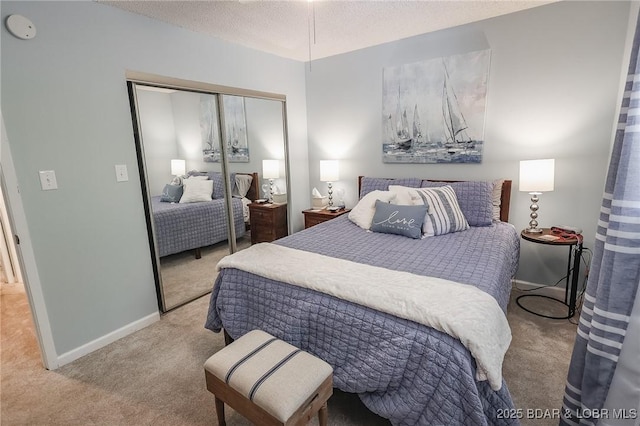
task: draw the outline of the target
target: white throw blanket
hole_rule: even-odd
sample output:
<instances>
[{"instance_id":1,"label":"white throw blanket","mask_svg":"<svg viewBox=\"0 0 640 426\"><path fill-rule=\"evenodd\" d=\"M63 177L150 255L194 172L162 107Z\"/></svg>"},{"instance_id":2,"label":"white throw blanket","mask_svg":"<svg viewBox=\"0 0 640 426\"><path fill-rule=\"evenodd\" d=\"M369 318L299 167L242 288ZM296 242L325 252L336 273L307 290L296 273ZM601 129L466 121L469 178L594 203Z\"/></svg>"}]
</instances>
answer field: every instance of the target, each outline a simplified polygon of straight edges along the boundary
<instances>
[{"instance_id":1,"label":"white throw blanket","mask_svg":"<svg viewBox=\"0 0 640 426\"><path fill-rule=\"evenodd\" d=\"M488 381L493 390L500 390L502 382L502 362L511 340L511 332L505 315L493 297L475 287L442 279L376 267L268 243L254 245L224 258L217 264L217 269L234 268L267 278L314 290L429 326L460 340L476 360L477 366L476 379Z\"/></svg>"}]
</instances>

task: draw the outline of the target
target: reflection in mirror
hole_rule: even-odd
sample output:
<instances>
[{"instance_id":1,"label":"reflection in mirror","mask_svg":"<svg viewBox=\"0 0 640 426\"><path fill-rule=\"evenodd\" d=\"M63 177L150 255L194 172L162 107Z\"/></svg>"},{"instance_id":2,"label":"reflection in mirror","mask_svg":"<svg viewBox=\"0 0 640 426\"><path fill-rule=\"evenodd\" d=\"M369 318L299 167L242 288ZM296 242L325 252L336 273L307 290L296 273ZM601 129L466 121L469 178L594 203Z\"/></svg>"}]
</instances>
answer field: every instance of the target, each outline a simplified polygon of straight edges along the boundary
<instances>
[{"instance_id":1,"label":"reflection in mirror","mask_svg":"<svg viewBox=\"0 0 640 426\"><path fill-rule=\"evenodd\" d=\"M255 98L245 98L245 107L248 126L247 130L249 139L251 143L251 168L262 172L262 180L260 184L262 198L269 199L269 188L272 180L273 192L275 196L274 202L283 204L287 202L287 173L285 161L285 150L282 103L278 101ZM263 160L277 160L277 163L267 162L274 165L278 168L265 170ZM230 164L232 168L238 171L245 170L246 165Z\"/></svg>"},{"instance_id":2,"label":"reflection in mirror","mask_svg":"<svg viewBox=\"0 0 640 426\"><path fill-rule=\"evenodd\" d=\"M269 242L288 235L287 188L287 174L285 156L286 148L284 128L283 104L279 101L257 98L245 98L245 106L247 121L247 130L250 142L251 168L261 171L262 177L260 184L262 199L271 200L271 204L250 204L249 209L250 213L251 243ZM242 170L246 165L233 163L229 165L236 170Z\"/></svg>"},{"instance_id":3,"label":"reflection in mirror","mask_svg":"<svg viewBox=\"0 0 640 426\"><path fill-rule=\"evenodd\" d=\"M137 85L137 100L140 128L153 225L154 245L158 259L159 279L164 312L207 293L212 287L212 274L216 261L229 253L224 184L219 168L202 169L202 150L199 158L190 151L198 150L202 143L201 115L208 115L212 118L207 122L217 133L216 95L195 93L184 91L158 89ZM245 228L242 221L240 231Z\"/></svg>"},{"instance_id":4,"label":"reflection in mirror","mask_svg":"<svg viewBox=\"0 0 640 426\"><path fill-rule=\"evenodd\" d=\"M216 275L215 266L220 259L231 252L248 247L252 242L250 212L255 200L261 197L260 184L269 183L269 179L259 180L263 159L278 160L278 174L273 179L274 200L285 214L282 225L285 229L282 235L286 235L286 202L287 183L283 106L282 101L163 88L133 83L129 85L135 93L135 111L139 132L136 139L143 178L143 192L148 203L147 210L161 311L165 312L197 298L211 291ZM234 244L229 244L229 237L235 237ZM227 211L232 211L232 218L228 218Z\"/></svg>"}]
</instances>

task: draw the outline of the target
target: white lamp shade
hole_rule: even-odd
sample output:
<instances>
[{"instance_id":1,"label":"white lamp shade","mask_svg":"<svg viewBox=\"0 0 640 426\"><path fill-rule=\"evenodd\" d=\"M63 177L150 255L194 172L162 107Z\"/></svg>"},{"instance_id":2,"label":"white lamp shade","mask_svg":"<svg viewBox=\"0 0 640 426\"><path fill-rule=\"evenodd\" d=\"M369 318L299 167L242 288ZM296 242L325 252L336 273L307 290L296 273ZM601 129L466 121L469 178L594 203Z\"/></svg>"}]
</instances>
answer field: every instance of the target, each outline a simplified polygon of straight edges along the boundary
<instances>
[{"instance_id":1,"label":"white lamp shade","mask_svg":"<svg viewBox=\"0 0 640 426\"><path fill-rule=\"evenodd\" d=\"M542 160L528 160L520 161L519 190L525 192L545 192L554 190L554 177L555 159L544 159Z\"/></svg>"},{"instance_id":2,"label":"white lamp shade","mask_svg":"<svg viewBox=\"0 0 640 426\"><path fill-rule=\"evenodd\" d=\"M279 178L279 172L280 166L278 160L263 160L263 178L270 179L275 179Z\"/></svg>"},{"instance_id":3,"label":"white lamp shade","mask_svg":"<svg viewBox=\"0 0 640 426\"><path fill-rule=\"evenodd\" d=\"M337 160L320 160L320 180L324 182L334 182L339 180L339 164Z\"/></svg>"},{"instance_id":4,"label":"white lamp shade","mask_svg":"<svg viewBox=\"0 0 640 426\"><path fill-rule=\"evenodd\" d=\"M184 175L186 172L186 162L185 160L177 159L172 159L171 162L171 174L177 176Z\"/></svg>"}]
</instances>

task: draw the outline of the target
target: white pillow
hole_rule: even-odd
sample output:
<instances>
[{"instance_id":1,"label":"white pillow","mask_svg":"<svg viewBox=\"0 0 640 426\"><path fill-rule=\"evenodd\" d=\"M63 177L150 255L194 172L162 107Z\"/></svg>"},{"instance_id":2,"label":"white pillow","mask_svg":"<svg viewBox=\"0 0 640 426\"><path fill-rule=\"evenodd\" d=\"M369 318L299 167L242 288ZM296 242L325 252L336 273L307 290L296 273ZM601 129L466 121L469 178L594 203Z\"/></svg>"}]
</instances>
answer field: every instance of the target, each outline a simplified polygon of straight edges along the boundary
<instances>
[{"instance_id":1,"label":"white pillow","mask_svg":"<svg viewBox=\"0 0 640 426\"><path fill-rule=\"evenodd\" d=\"M391 203L398 205L405 205L407 206L416 204L417 193L415 192L415 188L397 185L389 185L388 190L396 195L396 199Z\"/></svg>"},{"instance_id":2,"label":"white pillow","mask_svg":"<svg viewBox=\"0 0 640 426\"><path fill-rule=\"evenodd\" d=\"M190 179L184 179L183 183L184 189L182 197L180 199L179 203L187 203L207 201L211 201L213 189L213 180L207 180L188 178Z\"/></svg>"},{"instance_id":3,"label":"white pillow","mask_svg":"<svg viewBox=\"0 0 640 426\"><path fill-rule=\"evenodd\" d=\"M206 175L195 175L187 178L184 180L207 180L210 178Z\"/></svg>"},{"instance_id":4,"label":"white pillow","mask_svg":"<svg viewBox=\"0 0 640 426\"><path fill-rule=\"evenodd\" d=\"M366 230L369 230L375 213L375 207L376 199L385 202L390 202L396 198L396 194L389 191L374 190L366 194L356 205L349 214L349 219L357 225Z\"/></svg>"},{"instance_id":5,"label":"white pillow","mask_svg":"<svg viewBox=\"0 0 640 426\"><path fill-rule=\"evenodd\" d=\"M423 204L427 205L428 209L423 228L423 234L425 237L441 235L449 233L462 231L468 229L469 225L459 206L455 192L451 186L447 185L446 186L433 188L421 188L415 189ZM419 203L419 199L414 201Z\"/></svg>"}]
</instances>

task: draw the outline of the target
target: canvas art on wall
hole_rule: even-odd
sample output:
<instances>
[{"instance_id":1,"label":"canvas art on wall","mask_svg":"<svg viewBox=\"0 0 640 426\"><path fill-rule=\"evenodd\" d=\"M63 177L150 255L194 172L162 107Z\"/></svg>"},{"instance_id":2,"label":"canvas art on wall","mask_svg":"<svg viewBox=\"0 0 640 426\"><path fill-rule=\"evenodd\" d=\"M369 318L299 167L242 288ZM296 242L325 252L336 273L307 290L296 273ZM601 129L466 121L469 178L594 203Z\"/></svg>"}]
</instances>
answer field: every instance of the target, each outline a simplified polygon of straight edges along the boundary
<instances>
[{"instance_id":1,"label":"canvas art on wall","mask_svg":"<svg viewBox=\"0 0 640 426\"><path fill-rule=\"evenodd\" d=\"M235 96L223 95L224 118L225 128L223 132L223 137L226 144L227 155L229 162L249 162L249 155L244 98L239 96ZM200 122L203 150L203 157L205 162L220 162L221 152L219 138L217 112L217 106L215 97L207 96L202 96L200 103Z\"/></svg>"},{"instance_id":2,"label":"canvas art on wall","mask_svg":"<svg viewBox=\"0 0 640 426\"><path fill-rule=\"evenodd\" d=\"M383 163L481 163L484 141L484 124L488 74L490 59L490 49L434 59L383 69L382 123L383 135Z\"/></svg>"}]
</instances>

